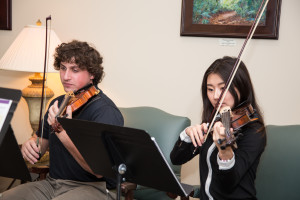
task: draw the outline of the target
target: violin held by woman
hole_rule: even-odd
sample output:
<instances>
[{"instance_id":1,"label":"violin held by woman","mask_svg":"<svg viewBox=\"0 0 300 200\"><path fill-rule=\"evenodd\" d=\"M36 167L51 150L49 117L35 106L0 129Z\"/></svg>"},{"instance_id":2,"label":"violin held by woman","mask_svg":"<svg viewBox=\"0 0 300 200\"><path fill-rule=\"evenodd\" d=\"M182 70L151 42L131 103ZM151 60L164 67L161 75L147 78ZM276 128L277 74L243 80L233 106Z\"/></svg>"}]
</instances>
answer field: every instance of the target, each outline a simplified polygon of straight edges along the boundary
<instances>
[{"instance_id":1,"label":"violin held by woman","mask_svg":"<svg viewBox=\"0 0 300 200\"><path fill-rule=\"evenodd\" d=\"M254 181L256 172L260 157L264 150L266 143L264 121L257 103L249 73L244 63L241 62L240 67L237 71L232 83L227 92L221 105L221 120L214 122L211 130L208 134L208 126L210 122L211 115L218 105L220 95L224 89L225 83L229 76L236 59L231 57L223 57L214 61L206 71L203 78L202 85L202 98L203 104L202 119L202 123L188 127L182 132L171 153L171 161L177 165L183 164L199 154L200 178L200 200L213 199L256 199L256 195ZM240 133L238 138L236 132Z\"/></svg>"}]
</instances>

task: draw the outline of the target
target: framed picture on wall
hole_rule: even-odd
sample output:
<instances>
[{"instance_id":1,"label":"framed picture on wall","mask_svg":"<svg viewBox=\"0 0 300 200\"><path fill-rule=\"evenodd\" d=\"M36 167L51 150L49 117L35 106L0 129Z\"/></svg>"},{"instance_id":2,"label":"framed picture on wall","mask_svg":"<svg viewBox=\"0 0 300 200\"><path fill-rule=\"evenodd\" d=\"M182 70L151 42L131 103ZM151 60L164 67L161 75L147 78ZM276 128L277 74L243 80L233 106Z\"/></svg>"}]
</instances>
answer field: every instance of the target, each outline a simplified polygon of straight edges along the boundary
<instances>
[{"instance_id":1,"label":"framed picture on wall","mask_svg":"<svg viewBox=\"0 0 300 200\"><path fill-rule=\"evenodd\" d=\"M12 30L12 0L0 0L0 30Z\"/></svg>"},{"instance_id":2,"label":"framed picture on wall","mask_svg":"<svg viewBox=\"0 0 300 200\"><path fill-rule=\"evenodd\" d=\"M254 21L257 12L262 2L267 0L252 1L246 0L182 0L181 27L180 35L183 36L216 37L241 38L246 38L247 35ZM269 39L278 39L281 0L269 0L266 9L252 38Z\"/></svg>"}]
</instances>

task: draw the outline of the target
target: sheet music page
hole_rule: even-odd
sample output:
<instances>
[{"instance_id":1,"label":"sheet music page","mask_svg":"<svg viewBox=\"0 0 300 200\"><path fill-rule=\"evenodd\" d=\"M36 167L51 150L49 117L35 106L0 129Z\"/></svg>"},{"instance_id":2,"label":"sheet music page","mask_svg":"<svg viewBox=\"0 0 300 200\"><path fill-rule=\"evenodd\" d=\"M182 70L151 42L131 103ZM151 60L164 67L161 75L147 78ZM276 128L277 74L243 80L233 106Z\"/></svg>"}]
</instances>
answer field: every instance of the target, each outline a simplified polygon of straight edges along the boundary
<instances>
[{"instance_id":1,"label":"sheet music page","mask_svg":"<svg viewBox=\"0 0 300 200\"><path fill-rule=\"evenodd\" d=\"M12 103L12 100L2 99L0 97L0 132L2 129L2 125L3 127L4 122L9 111L10 107Z\"/></svg>"}]
</instances>

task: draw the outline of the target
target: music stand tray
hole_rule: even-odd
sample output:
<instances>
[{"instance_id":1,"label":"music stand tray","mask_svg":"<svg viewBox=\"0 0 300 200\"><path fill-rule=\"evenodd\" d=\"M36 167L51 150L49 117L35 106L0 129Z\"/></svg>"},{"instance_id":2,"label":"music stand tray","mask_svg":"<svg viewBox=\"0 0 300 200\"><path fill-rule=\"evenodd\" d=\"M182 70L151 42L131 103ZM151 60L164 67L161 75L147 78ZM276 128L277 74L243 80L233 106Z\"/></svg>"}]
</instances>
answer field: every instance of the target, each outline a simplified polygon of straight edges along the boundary
<instances>
[{"instance_id":1,"label":"music stand tray","mask_svg":"<svg viewBox=\"0 0 300 200\"><path fill-rule=\"evenodd\" d=\"M126 173L121 176L126 179L126 181L153 188L163 191L169 192L183 196L188 196L193 189L192 186L180 183L166 160L154 138L143 130L131 128L109 125L100 123L81 120L76 119L58 118L58 120L66 131L69 136L84 158L94 172L110 178L116 179L119 168L125 165Z\"/></svg>"}]
</instances>

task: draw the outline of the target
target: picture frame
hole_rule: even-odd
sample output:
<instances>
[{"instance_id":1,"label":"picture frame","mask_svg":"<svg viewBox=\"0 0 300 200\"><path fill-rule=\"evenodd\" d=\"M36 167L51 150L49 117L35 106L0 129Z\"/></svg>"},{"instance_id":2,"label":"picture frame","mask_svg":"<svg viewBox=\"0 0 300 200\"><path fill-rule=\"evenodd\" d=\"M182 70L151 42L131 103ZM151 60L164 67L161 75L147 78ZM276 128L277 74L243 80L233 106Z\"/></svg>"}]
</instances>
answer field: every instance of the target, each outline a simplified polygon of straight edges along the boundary
<instances>
[{"instance_id":1,"label":"picture frame","mask_svg":"<svg viewBox=\"0 0 300 200\"><path fill-rule=\"evenodd\" d=\"M247 25L245 24L239 25L221 24L223 25L210 23L211 15L203 12L203 16L200 15L202 21L195 21L200 18L194 14L197 7L193 7L198 5L193 3L202 3L200 8L203 8L203 4L205 1L201 2L201 0L182 0L181 24L180 35L183 36L211 37L237 38L246 38L252 24ZM280 18L281 0L269 0L267 7L264 14L264 19L263 24L259 24L253 36L254 39L278 39L279 35L279 24ZM221 2L221 0L218 0L214 2Z\"/></svg>"},{"instance_id":2,"label":"picture frame","mask_svg":"<svg viewBox=\"0 0 300 200\"><path fill-rule=\"evenodd\" d=\"M0 30L12 30L12 0L0 0Z\"/></svg>"}]
</instances>

